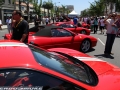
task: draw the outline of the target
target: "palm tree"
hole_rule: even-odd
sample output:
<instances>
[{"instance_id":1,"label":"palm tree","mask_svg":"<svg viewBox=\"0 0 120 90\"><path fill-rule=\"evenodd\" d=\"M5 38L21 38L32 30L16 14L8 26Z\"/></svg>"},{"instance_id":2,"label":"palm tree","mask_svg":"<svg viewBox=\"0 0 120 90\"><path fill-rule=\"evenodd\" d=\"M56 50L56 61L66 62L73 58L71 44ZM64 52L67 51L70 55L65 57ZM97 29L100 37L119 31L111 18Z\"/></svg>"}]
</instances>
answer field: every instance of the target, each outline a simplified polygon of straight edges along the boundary
<instances>
[{"instance_id":1,"label":"palm tree","mask_svg":"<svg viewBox=\"0 0 120 90\"><path fill-rule=\"evenodd\" d=\"M66 11L66 6L64 5L62 5L62 10L63 14L65 14L67 10Z\"/></svg>"},{"instance_id":2,"label":"palm tree","mask_svg":"<svg viewBox=\"0 0 120 90\"><path fill-rule=\"evenodd\" d=\"M120 0L117 0L116 3L116 11L119 12L120 12Z\"/></svg>"},{"instance_id":3,"label":"palm tree","mask_svg":"<svg viewBox=\"0 0 120 90\"><path fill-rule=\"evenodd\" d=\"M0 6L4 4L4 0L0 0Z\"/></svg>"},{"instance_id":4,"label":"palm tree","mask_svg":"<svg viewBox=\"0 0 120 90\"><path fill-rule=\"evenodd\" d=\"M54 6L51 0L47 0L49 1L44 1L42 7L46 9L47 9L48 13L48 17L49 15L49 10L53 9Z\"/></svg>"}]
</instances>

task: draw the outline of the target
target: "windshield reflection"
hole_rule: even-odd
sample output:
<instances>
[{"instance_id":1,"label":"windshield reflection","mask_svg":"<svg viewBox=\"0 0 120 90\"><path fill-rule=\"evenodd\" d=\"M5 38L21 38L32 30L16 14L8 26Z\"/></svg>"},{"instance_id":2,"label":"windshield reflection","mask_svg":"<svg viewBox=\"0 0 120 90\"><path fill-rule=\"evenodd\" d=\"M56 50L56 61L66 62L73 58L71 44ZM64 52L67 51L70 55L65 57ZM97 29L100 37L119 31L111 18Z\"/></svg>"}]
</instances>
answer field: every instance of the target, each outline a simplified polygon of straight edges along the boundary
<instances>
[{"instance_id":1,"label":"windshield reflection","mask_svg":"<svg viewBox=\"0 0 120 90\"><path fill-rule=\"evenodd\" d=\"M89 80L89 79L85 70L83 66L80 65L80 63L76 62L71 59L68 58L56 53L52 52L47 52L43 50L33 47L30 46L30 50L31 49L36 60L42 65L46 67L56 71L63 74L75 79L78 80L82 81L86 83L90 83Z\"/></svg>"}]
</instances>

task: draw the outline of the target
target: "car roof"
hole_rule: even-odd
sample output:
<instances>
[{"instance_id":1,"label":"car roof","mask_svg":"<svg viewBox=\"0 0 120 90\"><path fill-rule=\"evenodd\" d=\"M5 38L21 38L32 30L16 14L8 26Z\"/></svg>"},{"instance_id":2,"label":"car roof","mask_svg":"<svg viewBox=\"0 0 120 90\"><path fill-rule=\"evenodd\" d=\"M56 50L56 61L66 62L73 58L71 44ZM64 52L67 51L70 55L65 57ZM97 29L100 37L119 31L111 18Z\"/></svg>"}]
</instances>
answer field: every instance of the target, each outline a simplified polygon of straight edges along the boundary
<instances>
[{"instance_id":1,"label":"car roof","mask_svg":"<svg viewBox=\"0 0 120 90\"><path fill-rule=\"evenodd\" d=\"M62 27L53 25L50 25L46 26L42 29L36 33L32 35L34 36L38 36L51 37L52 35L51 36L52 32L51 34L51 29L62 29Z\"/></svg>"},{"instance_id":2,"label":"car roof","mask_svg":"<svg viewBox=\"0 0 120 90\"><path fill-rule=\"evenodd\" d=\"M35 26L29 29L29 32L38 32L39 31L38 27L40 27L44 28L46 26L44 25L37 25L39 26Z\"/></svg>"},{"instance_id":3,"label":"car roof","mask_svg":"<svg viewBox=\"0 0 120 90\"><path fill-rule=\"evenodd\" d=\"M0 40L0 68L11 67L23 67L27 65L28 65L32 66L37 64L37 62L36 62L32 53L28 46L27 44L26 46L26 44L15 41L10 42L12 41L10 41Z\"/></svg>"}]
</instances>

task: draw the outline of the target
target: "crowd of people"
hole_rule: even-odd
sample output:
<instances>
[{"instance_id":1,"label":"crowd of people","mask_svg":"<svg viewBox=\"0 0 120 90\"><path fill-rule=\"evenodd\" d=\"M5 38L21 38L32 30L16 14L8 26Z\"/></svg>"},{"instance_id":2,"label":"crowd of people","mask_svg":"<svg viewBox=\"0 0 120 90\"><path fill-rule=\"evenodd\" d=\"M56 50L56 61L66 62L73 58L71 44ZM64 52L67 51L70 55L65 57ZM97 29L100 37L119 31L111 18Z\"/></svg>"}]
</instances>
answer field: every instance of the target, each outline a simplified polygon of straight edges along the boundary
<instances>
[{"instance_id":1,"label":"crowd of people","mask_svg":"<svg viewBox=\"0 0 120 90\"><path fill-rule=\"evenodd\" d=\"M105 34L104 33L106 29L106 33L107 37L105 46L104 55L107 56L113 55L112 51L111 53L112 49L114 43L115 37L120 35L120 15L116 13L113 13L111 14L106 17L102 16L104 17L96 17L86 18L82 18L81 21L86 23L90 25L91 27L91 31L94 31L94 34L96 34L98 30L98 27L101 32L101 34Z\"/></svg>"}]
</instances>

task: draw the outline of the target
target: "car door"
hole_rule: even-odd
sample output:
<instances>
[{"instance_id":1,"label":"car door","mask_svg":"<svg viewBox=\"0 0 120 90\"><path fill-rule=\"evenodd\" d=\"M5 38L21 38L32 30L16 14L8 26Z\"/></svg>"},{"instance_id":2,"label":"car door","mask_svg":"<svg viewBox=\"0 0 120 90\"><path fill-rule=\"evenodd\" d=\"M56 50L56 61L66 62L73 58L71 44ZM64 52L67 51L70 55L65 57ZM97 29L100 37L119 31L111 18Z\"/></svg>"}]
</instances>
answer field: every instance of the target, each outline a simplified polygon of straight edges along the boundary
<instances>
[{"instance_id":1,"label":"car door","mask_svg":"<svg viewBox=\"0 0 120 90\"><path fill-rule=\"evenodd\" d=\"M45 49L52 48L54 47L52 43L52 41L51 37L47 37L43 36L44 37L40 36L34 36L36 37L32 36L29 36L29 43L31 43L35 45Z\"/></svg>"},{"instance_id":2,"label":"car door","mask_svg":"<svg viewBox=\"0 0 120 90\"><path fill-rule=\"evenodd\" d=\"M68 48L72 48L72 47L74 44L74 37L71 32L68 31L63 29L53 29L51 30L52 34L52 42L54 45L54 47L59 47Z\"/></svg>"},{"instance_id":3,"label":"car door","mask_svg":"<svg viewBox=\"0 0 120 90\"><path fill-rule=\"evenodd\" d=\"M1 90L10 90L8 89L12 90L10 89L15 90L25 90L23 89L28 90L86 90L86 89L80 86L78 86L74 84L67 81L63 80L59 78L54 75L54 76L44 72L32 70L26 69L21 69L15 68L17 69L8 69L0 70L0 85ZM7 86L8 87L3 87L3 86ZM15 89L16 88L18 89Z\"/></svg>"}]
</instances>

